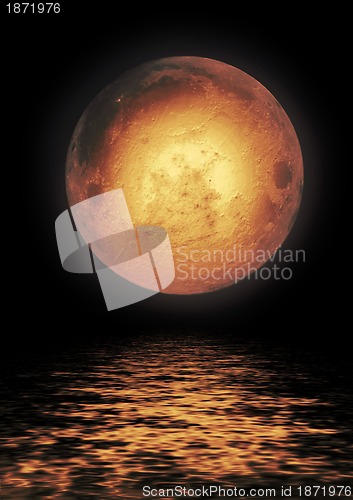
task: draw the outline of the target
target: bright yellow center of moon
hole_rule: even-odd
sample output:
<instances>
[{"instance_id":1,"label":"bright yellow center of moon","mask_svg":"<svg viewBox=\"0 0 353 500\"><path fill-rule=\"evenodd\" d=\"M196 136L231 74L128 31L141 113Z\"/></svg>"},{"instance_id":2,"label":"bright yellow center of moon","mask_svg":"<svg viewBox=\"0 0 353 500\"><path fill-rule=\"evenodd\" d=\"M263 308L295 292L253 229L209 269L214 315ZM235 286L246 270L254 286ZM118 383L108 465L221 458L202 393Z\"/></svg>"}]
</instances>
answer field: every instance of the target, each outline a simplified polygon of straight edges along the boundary
<instances>
[{"instance_id":1,"label":"bright yellow center of moon","mask_svg":"<svg viewBox=\"0 0 353 500\"><path fill-rule=\"evenodd\" d=\"M106 191L123 188L134 226L163 226L170 237L176 269L176 279L164 292L176 294L202 293L232 284L236 276L244 276L251 269L260 267L259 251L270 257L283 242L291 228L300 204L303 181L303 165L299 142L290 120L276 99L256 80L240 70L215 60L193 57L176 57L153 61L128 72L98 95L83 114L74 132L67 159L67 192L70 205Z\"/></svg>"}]
</instances>

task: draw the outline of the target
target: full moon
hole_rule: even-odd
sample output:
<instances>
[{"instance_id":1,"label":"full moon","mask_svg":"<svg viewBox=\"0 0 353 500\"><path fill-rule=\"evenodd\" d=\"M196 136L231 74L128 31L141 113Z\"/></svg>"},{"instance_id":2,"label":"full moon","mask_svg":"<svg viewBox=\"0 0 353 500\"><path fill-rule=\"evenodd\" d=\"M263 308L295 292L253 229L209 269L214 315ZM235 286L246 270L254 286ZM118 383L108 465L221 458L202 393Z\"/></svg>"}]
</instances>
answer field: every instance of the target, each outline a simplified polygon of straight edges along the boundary
<instances>
[{"instance_id":1,"label":"full moon","mask_svg":"<svg viewBox=\"0 0 353 500\"><path fill-rule=\"evenodd\" d=\"M196 57L170 57L146 63L124 74L105 89L90 103L77 124L70 144L66 166L66 189L70 206L93 196L122 187L134 226L162 226L169 235L175 264L176 280L163 292L173 294L192 294L208 292L233 284L236 276L244 276L263 265L260 254L267 260L277 251L289 233L299 208L303 183L303 164L300 145L292 123L275 97L258 81L239 69L219 61Z\"/></svg>"}]
</instances>

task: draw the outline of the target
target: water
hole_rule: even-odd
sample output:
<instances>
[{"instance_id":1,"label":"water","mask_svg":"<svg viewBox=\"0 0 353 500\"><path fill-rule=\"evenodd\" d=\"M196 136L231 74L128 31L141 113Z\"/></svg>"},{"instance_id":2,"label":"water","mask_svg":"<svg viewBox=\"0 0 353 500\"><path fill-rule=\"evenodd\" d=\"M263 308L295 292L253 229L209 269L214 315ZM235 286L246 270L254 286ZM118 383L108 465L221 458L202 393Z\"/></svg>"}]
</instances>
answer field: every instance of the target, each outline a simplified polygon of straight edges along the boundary
<instances>
[{"instance_id":1,"label":"water","mask_svg":"<svg viewBox=\"0 0 353 500\"><path fill-rule=\"evenodd\" d=\"M292 353L289 348L260 340L194 333L189 335L154 334L134 336L125 340L93 341L78 349L68 349L56 358L17 366L5 379L3 406L2 499L141 499L143 485L160 488L175 485L194 487L201 485L221 485L225 487L272 487L279 491L281 485L349 484L352 479L353 464L352 425L352 379L338 367L317 356Z\"/></svg>"}]
</instances>

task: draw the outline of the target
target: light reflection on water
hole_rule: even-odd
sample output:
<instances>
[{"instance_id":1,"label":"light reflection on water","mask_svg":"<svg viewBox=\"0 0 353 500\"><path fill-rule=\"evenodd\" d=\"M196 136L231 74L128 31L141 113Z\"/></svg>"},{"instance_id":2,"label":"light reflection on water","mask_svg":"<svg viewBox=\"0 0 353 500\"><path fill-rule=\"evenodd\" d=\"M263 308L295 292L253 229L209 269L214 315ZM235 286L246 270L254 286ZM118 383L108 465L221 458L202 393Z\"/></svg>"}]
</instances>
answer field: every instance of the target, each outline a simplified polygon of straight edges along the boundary
<instances>
[{"instance_id":1,"label":"light reflection on water","mask_svg":"<svg viewBox=\"0 0 353 500\"><path fill-rule=\"evenodd\" d=\"M293 356L284 349L261 346L261 342L208 335L173 336L158 334L105 343L94 343L49 363L21 370L7 378L4 398L2 479L4 497L10 499L79 499L84 498L115 499L142 498L142 485L165 487L178 484L191 487L198 484L246 487L277 487L288 484L348 484L353 468L353 449L351 435L352 395L345 380L341 384L333 371Z\"/></svg>"}]
</instances>

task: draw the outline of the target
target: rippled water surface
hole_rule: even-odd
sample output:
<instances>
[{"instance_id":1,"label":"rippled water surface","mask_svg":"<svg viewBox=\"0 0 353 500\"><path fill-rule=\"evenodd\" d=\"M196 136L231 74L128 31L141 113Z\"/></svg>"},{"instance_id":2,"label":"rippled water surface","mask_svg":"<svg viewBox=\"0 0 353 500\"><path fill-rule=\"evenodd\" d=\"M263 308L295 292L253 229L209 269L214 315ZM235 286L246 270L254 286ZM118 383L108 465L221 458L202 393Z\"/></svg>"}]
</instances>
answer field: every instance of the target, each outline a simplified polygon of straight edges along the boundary
<instances>
[{"instance_id":1,"label":"rippled water surface","mask_svg":"<svg viewBox=\"0 0 353 500\"><path fill-rule=\"evenodd\" d=\"M199 484L246 487L278 487L289 484L349 484L353 472L352 419L352 382L333 365L326 364L318 357L291 353L289 349L242 338L194 334L184 335L150 334L119 340L92 342L81 348L59 353L57 358L17 367L5 378L3 401L2 497L6 499L115 499L142 498L143 485L162 487L173 485L195 486Z\"/></svg>"}]
</instances>

